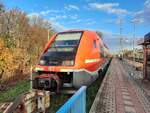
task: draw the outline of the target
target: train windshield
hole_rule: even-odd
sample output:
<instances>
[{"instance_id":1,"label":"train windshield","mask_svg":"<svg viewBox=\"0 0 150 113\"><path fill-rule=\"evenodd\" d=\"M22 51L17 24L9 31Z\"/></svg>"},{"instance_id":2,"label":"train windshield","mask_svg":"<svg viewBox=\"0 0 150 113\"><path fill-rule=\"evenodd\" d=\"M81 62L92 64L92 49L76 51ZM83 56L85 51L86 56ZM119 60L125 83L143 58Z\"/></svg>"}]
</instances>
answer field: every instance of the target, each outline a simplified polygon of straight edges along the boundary
<instances>
[{"instance_id":1,"label":"train windshield","mask_svg":"<svg viewBox=\"0 0 150 113\"><path fill-rule=\"evenodd\" d=\"M51 46L48 50L49 52L51 51L55 52L53 51L67 52L67 51L70 52L75 50L76 49L77 49L79 43L82 33L83 32L68 32L64 33L59 33L56 38L54 42L53 42Z\"/></svg>"},{"instance_id":2,"label":"train windshield","mask_svg":"<svg viewBox=\"0 0 150 113\"><path fill-rule=\"evenodd\" d=\"M74 65L74 62L77 50L80 40L82 33L83 32L66 32L64 33L60 33L58 34L50 47L47 52L44 53L41 58L39 64L42 65L57 66L66 65L64 66L69 66Z\"/></svg>"}]
</instances>

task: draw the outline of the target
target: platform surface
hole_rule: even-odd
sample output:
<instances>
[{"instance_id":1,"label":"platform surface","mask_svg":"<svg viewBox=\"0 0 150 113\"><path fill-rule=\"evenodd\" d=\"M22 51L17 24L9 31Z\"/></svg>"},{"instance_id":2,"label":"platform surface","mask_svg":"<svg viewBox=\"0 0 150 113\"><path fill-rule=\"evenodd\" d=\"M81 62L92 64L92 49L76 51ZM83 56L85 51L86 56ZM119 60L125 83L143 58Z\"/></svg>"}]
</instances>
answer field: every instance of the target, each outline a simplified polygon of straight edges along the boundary
<instances>
[{"instance_id":1,"label":"platform surface","mask_svg":"<svg viewBox=\"0 0 150 113\"><path fill-rule=\"evenodd\" d=\"M113 59L108 70L101 86L98 92L94 102L91 108L90 113L150 113L150 81L142 81L142 72L140 71L136 71L134 67L129 64L126 60L121 61L117 59Z\"/></svg>"}]
</instances>

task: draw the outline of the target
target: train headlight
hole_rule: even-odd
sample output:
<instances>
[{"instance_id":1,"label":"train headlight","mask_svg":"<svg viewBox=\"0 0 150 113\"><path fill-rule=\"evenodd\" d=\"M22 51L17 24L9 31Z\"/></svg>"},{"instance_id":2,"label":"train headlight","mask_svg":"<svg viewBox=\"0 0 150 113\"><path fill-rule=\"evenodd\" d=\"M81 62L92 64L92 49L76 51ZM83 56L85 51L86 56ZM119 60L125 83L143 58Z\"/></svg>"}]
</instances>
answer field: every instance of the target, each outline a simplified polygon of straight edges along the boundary
<instances>
[{"instance_id":1,"label":"train headlight","mask_svg":"<svg viewBox=\"0 0 150 113\"><path fill-rule=\"evenodd\" d=\"M67 66L69 66L74 65L74 61L72 60L64 60L66 61L62 61L62 65Z\"/></svg>"},{"instance_id":2,"label":"train headlight","mask_svg":"<svg viewBox=\"0 0 150 113\"><path fill-rule=\"evenodd\" d=\"M46 63L46 61L44 60L40 60L39 63L41 65L45 65Z\"/></svg>"}]
</instances>

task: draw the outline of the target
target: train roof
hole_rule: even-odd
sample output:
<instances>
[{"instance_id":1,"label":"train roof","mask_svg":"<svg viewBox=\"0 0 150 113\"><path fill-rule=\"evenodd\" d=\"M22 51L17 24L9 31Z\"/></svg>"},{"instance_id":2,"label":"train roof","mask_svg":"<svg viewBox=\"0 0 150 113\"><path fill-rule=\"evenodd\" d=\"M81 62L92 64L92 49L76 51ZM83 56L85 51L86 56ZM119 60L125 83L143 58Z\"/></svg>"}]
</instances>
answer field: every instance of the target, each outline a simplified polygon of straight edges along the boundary
<instances>
[{"instance_id":1,"label":"train roof","mask_svg":"<svg viewBox=\"0 0 150 113\"><path fill-rule=\"evenodd\" d=\"M57 33L59 33L72 32L82 32L86 31L89 32L94 32L96 31L88 30L76 29L71 29L73 30L68 30L60 32Z\"/></svg>"},{"instance_id":2,"label":"train roof","mask_svg":"<svg viewBox=\"0 0 150 113\"><path fill-rule=\"evenodd\" d=\"M139 43L139 45L145 45L150 44L150 32L148 33L144 36L144 38L143 42Z\"/></svg>"},{"instance_id":3,"label":"train roof","mask_svg":"<svg viewBox=\"0 0 150 113\"><path fill-rule=\"evenodd\" d=\"M148 33L144 36L144 42L150 42L150 32Z\"/></svg>"}]
</instances>

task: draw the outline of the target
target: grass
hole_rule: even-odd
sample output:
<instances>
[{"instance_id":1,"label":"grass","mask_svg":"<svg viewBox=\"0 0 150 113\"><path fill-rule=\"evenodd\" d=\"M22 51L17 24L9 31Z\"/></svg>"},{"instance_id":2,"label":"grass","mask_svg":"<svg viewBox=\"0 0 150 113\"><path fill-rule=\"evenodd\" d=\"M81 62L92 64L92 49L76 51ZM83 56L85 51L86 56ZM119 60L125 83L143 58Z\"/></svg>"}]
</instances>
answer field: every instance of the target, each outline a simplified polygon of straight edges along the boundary
<instances>
[{"instance_id":1,"label":"grass","mask_svg":"<svg viewBox=\"0 0 150 113\"><path fill-rule=\"evenodd\" d=\"M0 103L8 101L12 101L19 95L29 90L30 86L30 84L28 80L24 80L20 81L15 85L11 87L10 87L5 91L1 91L0 94Z\"/></svg>"}]
</instances>

